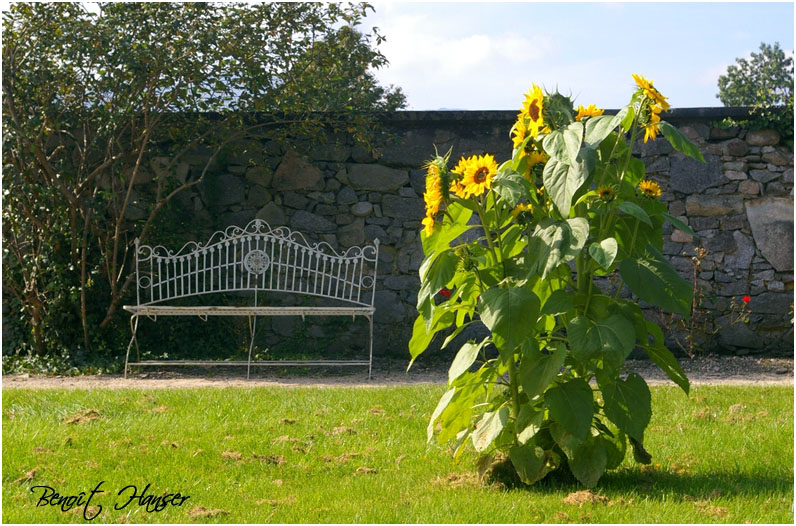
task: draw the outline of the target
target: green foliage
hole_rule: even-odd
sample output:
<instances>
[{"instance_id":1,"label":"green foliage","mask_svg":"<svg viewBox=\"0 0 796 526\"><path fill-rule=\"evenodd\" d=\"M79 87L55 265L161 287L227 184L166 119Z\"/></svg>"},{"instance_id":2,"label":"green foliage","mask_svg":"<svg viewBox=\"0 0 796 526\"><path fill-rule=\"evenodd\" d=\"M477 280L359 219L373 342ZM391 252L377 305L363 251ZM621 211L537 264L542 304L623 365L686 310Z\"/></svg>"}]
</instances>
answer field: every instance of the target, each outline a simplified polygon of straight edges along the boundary
<instances>
[{"instance_id":1,"label":"green foliage","mask_svg":"<svg viewBox=\"0 0 796 526\"><path fill-rule=\"evenodd\" d=\"M468 441L486 460L499 452L507 456L520 479L529 485L558 469L567 468L584 486L595 486L605 470L620 465L630 444L636 460L650 462L643 438L652 414L650 391L640 375L622 376L623 364L635 347L641 348L688 394L689 382L672 354L663 346L661 328L647 321L636 303L605 295L594 278L616 274L640 300L687 317L690 311L692 288L659 252L667 207L659 202L660 186L644 178L644 164L631 157L633 143L643 131L646 139L660 132L677 150L703 162L701 151L674 127L656 118L664 98L642 77L629 105L613 117L595 116L579 121L569 99L554 93L536 101L532 90L525 106L543 107L544 127L533 133L534 113L521 113L513 131L516 147L513 158L497 167L488 156L464 158L453 172L447 169L448 157L437 157L428 164L425 229L421 236L426 258L420 270L419 313L409 346L413 361L427 348L437 331L454 326L453 336L470 323L481 322L491 333L480 342L466 342L459 350L448 372L450 388L432 414L427 430L430 441L438 428L437 441L455 440L457 456ZM463 239L460 234L473 227L471 218L479 219L480 237ZM529 168L531 156L545 167L540 171ZM630 132L629 145L625 138L625 125Z\"/></svg>"},{"instance_id":2,"label":"green foliage","mask_svg":"<svg viewBox=\"0 0 796 526\"><path fill-rule=\"evenodd\" d=\"M725 106L752 106L752 119L734 123L751 129L772 128L778 131L786 143L793 145L794 101L794 79L793 58L787 56L776 42L773 46L762 42L758 53L752 52L751 59L737 58L735 65L730 65L725 75L719 76L718 82L719 92L717 96Z\"/></svg>"},{"instance_id":3,"label":"green foliage","mask_svg":"<svg viewBox=\"0 0 796 526\"><path fill-rule=\"evenodd\" d=\"M263 165L263 140L305 147L327 137L350 137L368 148L381 136L374 116L404 106L402 91L378 85L372 72L387 62L377 48L384 38L376 31L364 33L358 29L370 6L305 3L216 4L198 3L102 3L94 14L78 3L16 3L3 14L3 278L6 300L19 323L10 350L24 354L76 356L75 347L101 355L119 355L126 340L126 316L120 316L121 306L134 298L133 241L166 243L170 237L196 240L196 229L218 225L192 225L173 212L180 193L196 187L222 170L230 157L243 158L251 166Z\"/></svg>"}]
</instances>

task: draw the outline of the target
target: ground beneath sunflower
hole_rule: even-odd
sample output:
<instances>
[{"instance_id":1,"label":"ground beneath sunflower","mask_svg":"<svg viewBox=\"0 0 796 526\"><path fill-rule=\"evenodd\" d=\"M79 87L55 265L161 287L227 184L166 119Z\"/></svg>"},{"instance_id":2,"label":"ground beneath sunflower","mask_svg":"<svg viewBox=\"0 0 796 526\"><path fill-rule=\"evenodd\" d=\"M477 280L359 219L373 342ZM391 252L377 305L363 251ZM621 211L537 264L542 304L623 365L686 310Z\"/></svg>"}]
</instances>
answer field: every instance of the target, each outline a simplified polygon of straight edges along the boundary
<instances>
[{"instance_id":1,"label":"ground beneath sunflower","mask_svg":"<svg viewBox=\"0 0 796 526\"><path fill-rule=\"evenodd\" d=\"M146 369L125 378L121 375L61 376L27 375L2 375L2 388L55 389L112 389L135 388L140 389L217 387L221 388L234 386L247 387L272 386L294 387L303 386L330 387L372 387L447 383L447 364L441 363L426 365L417 362L408 373L406 360L374 358L372 380L367 380L367 371L360 367L342 369L329 367L269 369L254 371L250 380L245 379L245 369L241 367L210 367L206 368L168 367ZM793 385L794 363L793 358L769 358L708 355L692 359L681 359L680 363L692 384L710 384ZM627 360L626 365L627 372L637 372L652 385L674 385L655 364L647 360Z\"/></svg>"}]
</instances>

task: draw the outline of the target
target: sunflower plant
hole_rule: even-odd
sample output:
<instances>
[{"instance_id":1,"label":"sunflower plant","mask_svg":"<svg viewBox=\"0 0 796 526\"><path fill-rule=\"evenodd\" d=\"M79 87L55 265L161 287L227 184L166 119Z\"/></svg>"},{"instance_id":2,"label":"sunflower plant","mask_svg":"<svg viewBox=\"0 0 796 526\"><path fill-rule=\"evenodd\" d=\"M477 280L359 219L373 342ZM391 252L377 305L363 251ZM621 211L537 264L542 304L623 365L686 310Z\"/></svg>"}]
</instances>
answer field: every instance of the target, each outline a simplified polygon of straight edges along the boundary
<instances>
[{"instance_id":1,"label":"sunflower plant","mask_svg":"<svg viewBox=\"0 0 796 526\"><path fill-rule=\"evenodd\" d=\"M651 417L650 390L639 374L623 374L623 363L634 348L641 348L687 395L690 383L672 353L664 346L662 329L644 317L638 303L619 297L625 286L641 301L689 317L693 290L661 253L664 221L694 236L687 226L667 213L659 185L645 177L645 165L631 154L635 142L665 137L676 150L704 162L700 151L678 130L660 118L670 105L649 80L634 74L637 87L628 105L612 116L593 106L574 108L572 101L559 93L545 93L535 84L526 96L510 135L514 147L512 158L500 164L489 154L462 158L451 168L450 151L427 162L426 211L421 237L425 258L419 271L421 282L410 350L412 362L427 349L436 333L448 329L443 349L468 326L481 323L489 330L481 341L469 340L460 347L449 369L449 387L434 410L427 429L429 441L453 442L456 458L470 442L486 467L498 456L511 464L522 481L530 485L556 469L568 469L584 486L594 486L604 471L622 463L629 445L637 462L648 463L651 457L644 447L644 434Z\"/></svg>"}]
</instances>

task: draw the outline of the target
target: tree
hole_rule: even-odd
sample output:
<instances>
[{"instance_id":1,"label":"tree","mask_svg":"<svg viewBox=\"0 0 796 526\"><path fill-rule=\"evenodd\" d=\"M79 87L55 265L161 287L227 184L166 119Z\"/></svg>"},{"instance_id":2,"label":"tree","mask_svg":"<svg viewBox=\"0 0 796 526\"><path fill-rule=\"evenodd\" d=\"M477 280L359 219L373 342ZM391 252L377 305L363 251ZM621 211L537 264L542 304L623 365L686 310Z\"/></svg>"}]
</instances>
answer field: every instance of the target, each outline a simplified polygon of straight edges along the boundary
<instances>
[{"instance_id":1,"label":"tree","mask_svg":"<svg viewBox=\"0 0 796 526\"><path fill-rule=\"evenodd\" d=\"M349 133L366 146L374 140L376 115L405 106L401 89L378 86L371 71L387 63L377 48L384 38L375 31L365 35L356 28L371 6L304 3L242 4L106 3L95 14L76 3L16 3L3 17L3 280L28 324L38 354L75 343L71 326L81 326L83 347L88 348L112 322L134 279L130 268L133 237L145 241L155 226L160 212L177 194L200 183L221 152L236 148L240 154L254 154L264 138L284 142L298 142L325 137L328 131ZM154 172L155 191L142 219L133 221L129 218L137 184ZM177 178L176 171L183 157L198 149L208 153L205 168Z\"/></svg>"},{"instance_id":2,"label":"tree","mask_svg":"<svg viewBox=\"0 0 796 526\"><path fill-rule=\"evenodd\" d=\"M725 75L719 76L718 82L719 92L717 96L725 106L753 106L753 117L751 124L755 127L774 127L786 138L792 137L793 129L794 76L793 59L787 56L777 42L772 46L761 42L759 53L751 53L751 60L740 58L736 59L736 65L730 65Z\"/></svg>"}]
</instances>

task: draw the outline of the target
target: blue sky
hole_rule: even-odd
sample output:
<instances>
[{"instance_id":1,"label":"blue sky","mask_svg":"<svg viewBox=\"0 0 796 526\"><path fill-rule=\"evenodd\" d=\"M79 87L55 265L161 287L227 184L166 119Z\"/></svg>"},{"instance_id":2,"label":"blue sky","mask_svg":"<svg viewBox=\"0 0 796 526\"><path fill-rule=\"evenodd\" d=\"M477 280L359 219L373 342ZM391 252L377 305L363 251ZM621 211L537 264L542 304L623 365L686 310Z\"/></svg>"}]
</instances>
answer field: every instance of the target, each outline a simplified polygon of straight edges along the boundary
<instances>
[{"instance_id":1,"label":"blue sky","mask_svg":"<svg viewBox=\"0 0 796 526\"><path fill-rule=\"evenodd\" d=\"M499 3L419 3L374 1L376 11L365 19L364 28L376 25L387 40L380 48L391 64L376 73L383 84L393 84L403 87L410 110L458 109L475 110L518 109L532 82L576 96L576 104L595 104L604 108L617 108L625 105L633 89L632 73L639 73L652 80L674 107L719 106L717 79L737 57L749 56L762 42L777 43L790 54L794 48L794 3L545 3L523 2Z\"/></svg>"}]
</instances>

